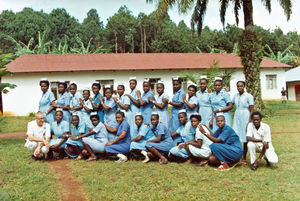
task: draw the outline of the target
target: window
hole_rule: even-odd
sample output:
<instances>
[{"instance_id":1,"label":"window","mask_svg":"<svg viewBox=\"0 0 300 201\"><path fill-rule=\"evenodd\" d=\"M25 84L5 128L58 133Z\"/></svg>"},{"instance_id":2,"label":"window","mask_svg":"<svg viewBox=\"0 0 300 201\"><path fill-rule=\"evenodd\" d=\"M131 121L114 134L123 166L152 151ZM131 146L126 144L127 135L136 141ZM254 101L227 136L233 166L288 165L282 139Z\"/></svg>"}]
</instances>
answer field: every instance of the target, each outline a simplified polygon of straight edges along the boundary
<instances>
[{"instance_id":1,"label":"window","mask_svg":"<svg viewBox=\"0 0 300 201\"><path fill-rule=\"evenodd\" d=\"M277 89L277 75L266 75L266 81L267 87L265 88L270 89Z\"/></svg>"},{"instance_id":2,"label":"window","mask_svg":"<svg viewBox=\"0 0 300 201\"><path fill-rule=\"evenodd\" d=\"M102 94L104 95L104 93L103 89L104 89L106 85L110 85L113 90L114 88L113 89L114 85L114 80L96 80L96 82L100 83L101 87Z\"/></svg>"},{"instance_id":3,"label":"window","mask_svg":"<svg viewBox=\"0 0 300 201\"><path fill-rule=\"evenodd\" d=\"M157 96L158 94L156 90L156 85L159 80L161 79L159 78L149 78L150 87L152 92L153 92L154 96Z\"/></svg>"},{"instance_id":4,"label":"window","mask_svg":"<svg viewBox=\"0 0 300 201\"><path fill-rule=\"evenodd\" d=\"M56 100L57 100L58 96L58 83L60 82L56 81L52 81L54 82L50 82L50 88L54 95ZM66 81L68 87L70 81Z\"/></svg>"}]
</instances>

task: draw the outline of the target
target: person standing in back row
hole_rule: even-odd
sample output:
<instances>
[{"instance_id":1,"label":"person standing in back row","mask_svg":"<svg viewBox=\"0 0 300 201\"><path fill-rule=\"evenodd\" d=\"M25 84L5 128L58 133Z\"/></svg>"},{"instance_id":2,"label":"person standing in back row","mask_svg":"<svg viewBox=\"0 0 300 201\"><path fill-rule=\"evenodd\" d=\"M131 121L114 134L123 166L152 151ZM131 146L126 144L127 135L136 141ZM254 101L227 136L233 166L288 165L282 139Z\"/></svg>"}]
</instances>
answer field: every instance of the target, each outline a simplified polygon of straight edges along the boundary
<instances>
[{"instance_id":1,"label":"person standing in back row","mask_svg":"<svg viewBox=\"0 0 300 201\"><path fill-rule=\"evenodd\" d=\"M281 91L282 99L282 104L285 103L286 105L287 99L286 95L287 93L287 92L284 88L283 86Z\"/></svg>"}]
</instances>

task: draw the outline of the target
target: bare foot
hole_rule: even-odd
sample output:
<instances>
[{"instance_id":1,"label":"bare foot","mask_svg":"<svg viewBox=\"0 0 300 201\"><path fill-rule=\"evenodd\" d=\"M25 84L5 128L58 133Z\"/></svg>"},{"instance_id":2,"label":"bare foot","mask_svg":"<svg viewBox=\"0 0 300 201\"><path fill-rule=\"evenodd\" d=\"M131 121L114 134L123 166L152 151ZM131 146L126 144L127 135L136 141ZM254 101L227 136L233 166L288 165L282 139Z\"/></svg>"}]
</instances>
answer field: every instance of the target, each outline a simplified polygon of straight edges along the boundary
<instances>
[{"instance_id":1,"label":"bare foot","mask_svg":"<svg viewBox=\"0 0 300 201\"><path fill-rule=\"evenodd\" d=\"M208 160L203 160L198 164L196 164L196 166L201 167L202 167L208 164Z\"/></svg>"},{"instance_id":2,"label":"bare foot","mask_svg":"<svg viewBox=\"0 0 300 201\"><path fill-rule=\"evenodd\" d=\"M189 159L184 162L184 163L189 164L193 163L192 162L192 159L190 157Z\"/></svg>"},{"instance_id":3,"label":"bare foot","mask_svg":"<svg viewBox=\"0 0 300 201\"><path fill-rule=\"evenodd\" d=\"M96 161L97 159L97 157L95 156L90 156L86 161L90 162L91 161Z\"/></svg>"},{"instance_id":4,"label":"bare foot","mask_svg":"<svg viewBox=\"0 0 300 201\"><path fill-rule=\"evenodd\" d=\"M169 161L165 158L161 158L161 160L160 158L158 162L161 166L163 164L167 164L168 162Z\"/></svg>"}]
</instances>

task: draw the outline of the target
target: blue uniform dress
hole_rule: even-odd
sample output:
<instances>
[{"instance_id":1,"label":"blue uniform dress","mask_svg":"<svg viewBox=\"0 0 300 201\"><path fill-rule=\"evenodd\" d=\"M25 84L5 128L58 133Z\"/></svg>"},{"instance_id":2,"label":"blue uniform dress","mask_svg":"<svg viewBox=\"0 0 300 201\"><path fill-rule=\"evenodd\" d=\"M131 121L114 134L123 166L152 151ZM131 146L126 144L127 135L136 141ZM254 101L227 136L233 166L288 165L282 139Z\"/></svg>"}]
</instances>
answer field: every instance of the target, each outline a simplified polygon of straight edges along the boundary
<instances>
[{"instance_id":1,"label":"blue uniform dress","mask_svg":"<svg viewBox=\"0 0 300 201\"><path fill-rule=\"evenodd\" d=\"M92 149L94 153L103 153L105 149L105 145L108 141L107 134L108 134L106 129L103 123L101 122L99 122L98 125L93 127L93 131L96 133L92 135L87 137L82 138L82 140L85 144L89 145L91 149Z\"/></svg>"},{"instance_id":2,"label":"blue uniform dress","mask_svg":"<svg viewBox=\"0 0 300 201\"><path fill-rule=\"evenodd\" d=\"M197 106L193 109L191 109L185 104L184 103L187 115L187 119L190 120L190 116L193 114L198 113L198 101L196 96L192 96L192 97L187 96L187 98L186 99L189 104L194 104Z\"/></svg>"},{"instance_id":3,"label":"blue uniform dress","mask_svg":"<svg viewBox=\"0 0 300 201\"><path fill-rule=\"evenodd\" d=\"M172 113L171 111L172 119L172 128L171 130L173 134L178 128L179 126L180 128L180 123L178 119L178 112L182 109L184 108L184 103L182 97L183 92L185 94L184 90L182 88L180 89L176 92L175 93L172 99L172 102L178 103L179 102L183 103L181 107L178 107L172 106Z\"/></svg>"},{"instance_id":4,"label":"blue uniform dress","mask_svg":"<svg viewBox=\"0 0 300 201\"><path fill-rule=\"evenodd\" d=\"M219 93L213 92L210 97L211 99L211 103L213 111L223 108L225 108L230 101L231 103L230 95L222 89ZM230 111L226 111L228 112L224 112L223 114L225 118L226 124L230 126L231 128L232 124L232 120ZM213 127L212 129L214 133L218 128L216 124L216 114L214 114L213 119Z\"/></svg>"},{"instance_id":5,"label":"blue uniform dress","mask_svg":"<svg viewBox=\"0 0 300 201\"><path fill-rule=\"evenodd\" d=\"M213 143L209 146L213 154L221 161L227 163L231 163L238 162L241 158L243 153L243 149L240 141L238 136L233 129L229 126L225 124L221 132L219 128L218 128L216 132L213 135L213 136L222 140L222 143Z\"/></svg>"},{"instance_id":6,"label":"blue uniform dress","mask_svg":"<svg viewBox=\"0 0 300 201\"><path fill-rule=\"evenodd\" d=\"M73 108L76 108L80 106L80 102L79 99L83 99L82 94L78 92L76 92L73 96L71 93L71 101L70 106L72 105ZM73 110L72 115L78 115L81 121L81 110Z\"/></svg>"},{"instance_id":7,"label":"blue uniform dress","mask_svg":"<svg viewBox=\"0 0 300 201\"><path fill-rule=\"evenodd\" d=\"M233 128L238 135L240 139L241 142L247 142L246 137L246 129L249 121L250 115L249 106L254 105L254 103L253 96L250 94L246 92L244 92L241 96L239 93L235 94L232 100L232 103L235 104L236 108L233 121Z\"/></svg>"},{"instance_id":8,"label":"blue uniform dress","mask_svg":"<svg viewBox=\"0 0 300 201\"><path fill-rule=\"evenodd\" d=\"M104 111L104 124L105 124L113 128L117 128L118 125L116 121L116 112L117 106L115 101L111 98L110 99L104 98L104 104L111 108L107 111ZM116 133L114 133L108 132L108 139L109 141L113 141L116 137Z\"/></svg>"},{"instance_id":9,"label":"blue uniform dress","mask_svg":"<svg viewBox=\"0 0 300 201\"><path fill-rule=\"evenodd\" d=\"M70 132L70 125L67 121L63 120L59 123L58 125L56 121L52 122L51 127L51 133L53 133L52 138L50 141L50 146L54 145L59 144L62 139L63 134L66 132ZM59 147L61 148L65 148L66 146L66 142L65 142Z\"/></svg>"},{"instance_id":10,"label":"blue uniform dress","mask_svg":"<svg viewBox=\"0 0 300 201\"><path fill-rule=\"evenodd\" d=\"M68 92L64 92L64 94L60 94L58 100L57 98L56 104L59 106L65 106L70 105L71 97L69 93ZM71 122L71 115L69 110L65 110L64 108L63 113L63 120L64 120L70 124Z\"/></svg>"},{"instance_id":11,"label":"blue uniform dress","mask_svg":"<svg viewBox=\"0 0 300 201\"><path fill-rule=\"evenodd\" d=\"M86 127L85 123L81 122L80 122L78 126L76 126L72 125L72 130L71 128L72 135L76 135L83 134L85 133ZM82 149L84 148L81 139L75 140L71 140L70 138L66 141L66 145L78 146L79 147ZM79 155L77 154L72 154L68 152L65 150L65 151L71 158L75 158Z\"/></svg>"},{"instance_id":12,"label":"blue uniform dress","mask_svg":"<svg viewBox=\"0 0 300 201\"><path fill-rule=\"evenodd\" d=\"M127 113L127 117L128 123L130 126L130 130L132 134L136 128L134 127L136 127L135 120L135 114L139 112L140 112L140 108L138 107L130 100L130 107ZM137 89L136 88L132 90L130 94L135 100L138 100L138 97L136 93Z\"/></svg>"},{"instance_id":13,"label":"blue uniform dress","mask_svg":"<svg viewBox=\"0 0 300 201\"><path fill-rule=\"evenodd\" d=\"M146 143L146 149L147 147L151 148L153 147L159 151L163 154L167 155L169 151L173 146L174 148L174 143L172 139L166 126L162 124L159 123L155 128L152 124L151 127L150 127L155 137L155 138L159 135L161 134L162 136L161 141L156 143L150 142L152 143Z\"/></svg>"},{"instance_id":14,"label":"blue uniform dress","mask_svg":"<svg viewBox=\"0 0 300 201\"><path fill-rule=\"evenodd\" d=\"M104 117L103 108L99 99L99 97L104 97L100 94L102 93L98 93L98 94L94 96L93 100L94 104L100 104L100 106L98 110L99 111L96 111L99 117L100 122L104 123L102 122L104 122Z\"/></svg>"},{"instance_id":15,"label":"blue uniform dress","mask_svg":"<svg viewBox=\"0 0 300 201\"><path fill-rule=\"evenodd\" d=\"M159 121L160 123L165 125L169 131L171 127L170 116L168 110L168 105L167 103L163 109L161 109L157 107L156 106L156 110L159 116ZM157 103L159 104L163 103L163 99L165 99L169 100L169 96L165 93L162 94L157 97Z\"/></svg>"},{"instance_id":16,"label":"blue uniform dress","mask_svg":"<svg viewBox=\"0 0 300 201\"><path fill-rule=\"evenodd\" d=\"M143 136L141 140L137 142L131 142L130 149L130 151L134 149L141 150L145 150L146 152L146 148L145 146L147 141L154 139L155 139L155 137L152 131L148 125L142 124L139 129L136 126L136 129L132 137L135 138L139 136Z\"/></svg>"},{"instance_id":17,"label":"blue uniform dress","mask_svg":"<svg viewBox=\"0 0 300 201\"><path fill-rule=\"evenodd\" d=\"M87 112L83 107L80 112L81 112L81 121L85 123L88 128L93 128L92 122L91 122L90 118L90 114L91 113ZM87 100L83 100L83 102L84 106L91 110L93 110L92 104L90 100L89 99Z\"/></svg>"},{"instance_id":18,"label":"blue uniform dress","mask_svg":"<svg viewBox=\"0 0 300 201\"><path fill-rule=\"evenodd\" d=\"M108 153L118 153L125 154L129 152L130 152L130 141L131 143L130 127L129 125L124 119L121 124L118 125L117 130L117 137L121 135L123 131L126 131L126 136L115 144L109 146L105 146L105 151Z\"/></svg>"},{"instance_id":19,"label":"blue uniform dress","mask_svg":"<svg viewBox=\"0 0 300 201\"><path fill-rule=\"evenodd\" d=\"M182 137L183 143L181 143L181 144L185 143L189 141L194 141L195 139L195 134L196 130L195 129L191 124L192 123L188 122L184 125L186 126L181 126L184 128L180 129L180 127L177 131L180 135ZM179 149L178 148L180 144L178 146L174 147L170 150L170 152L172 155L184 158L188 158L190 155L190 154L185 148Z\"/></svg>"},{"instance_id":20,"label":"blue uniform dress","mask_svg":"<svg viewBox=\"0 0 300 201\"><path fill-rule=\"evenodd\" d=\"M151 115L153 111L153 108L154 104L148 100L148 97L151 97L154 101L155 99L155 98L151 90L150 89L147 93L143 93L142 97L140 98L144 101L146 101L146 104L144 106L140 106L140 110L142 114L144 120L143 121L144 123L149 124L151 123Z\"/></svg>"},{"instance_id":21,"label":"blue uniform dress","mask_svg":"<svg viewBox=\"0 0 300 201\"><path fill-rule=\"evenodd\" d=\"M129 97L125 96L124 97L124 93L122 96L118 96L118 98L121 104L125 105L129 105L130 107L130 101ZM130 115L127 115L130 113L130 109L129 107L128 111L125 112L125 119L128 123L130 122L129 120L130 116L129 118ZM117 105L117 110L123 110L118 104Z\"/></svg>"},{"instance_id":22,"label":"blue uniform dress","mask_svg":"<svg viewBox=\"0 0 300 201\"><path fill-rule=\"evenodd\" d=\"M48 111L51 106L51 104L55 99L53 92L52 92L48 90L44 93L43 93L41 98L39 102L39 106L40 112L42 112L44 114L45 118L46 121L51 125L52 122L54 122L54 112L52 111L46 115L46 111Z\"/></svg>"},{"instance_id":23,"label":"blue uniform dress","mask_svg":"<svg viewBox=\"0 0 300 201\"><path fill-rule=\"evenodd\" d=\"M209 129L209 123L212 117L212 109L210 95L212 94L208 93L207 89L202 93L200 89L196 94L197 100L198 98L199 113L201 117L201 123L206 125Z\"/></svg>"}]
</instances>

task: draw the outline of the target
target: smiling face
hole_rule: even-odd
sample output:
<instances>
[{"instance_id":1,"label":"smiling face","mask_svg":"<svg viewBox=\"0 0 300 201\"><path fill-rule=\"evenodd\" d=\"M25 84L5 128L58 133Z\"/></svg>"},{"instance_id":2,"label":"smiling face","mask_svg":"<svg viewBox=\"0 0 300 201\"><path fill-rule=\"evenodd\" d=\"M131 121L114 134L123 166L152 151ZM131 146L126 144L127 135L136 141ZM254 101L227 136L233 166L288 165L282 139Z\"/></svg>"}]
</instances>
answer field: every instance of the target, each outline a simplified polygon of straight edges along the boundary
<instances>
[{"instance_id":1,"label":"smiling face","mask_svg":"<svg viewBox=\"0 0 300 201\"><path fill-rule=\"evenodd\" d=\"M62 121L61 120L63 119L63 112L61 111L56 111L55 114L55 119L58 123Z\"/></svg>"},{"instance_id":2,"label":"smiling face","mask_svg":"<svg viewBox=\"0 0 300 201\"><path fill-rule=\"evenodd\" d=\"M259 115L253 115L252 119L253 123L255 126L255 127L259 128L261 123L261 119Z\"/></svg>"},{"instance_id":3,"label":"smiling face","mask_svg":"<svg viewBox=\"0 0 300 201\"><path fill-rule=\"evenodd\" d=\"M131 91L132 90L136 88L137 83L136 80L130 80L129 84L130 86Z\"/></svg>"},{"instance_id":4,"label":"smiling face","mask_svg":"<svg viewBox=\"0 0 300 201\"><path fill-rule=\"evenodd\" d=\"M42 113L38 113L35 118L38 126L42 126L45 120L44 115Z\"/></svg>"},{"instance_id":5,"label":"smiling face","mask_svg":"<svg viewBox=\"0 0 300 201\"><path fill-rule=\"evenodd\" d=\"M112 90L110 89L106 89L105 92L105 96L108 100L109 99L112 97Z\"/></svg>"},{"instance_id":6,"label":"smiling face","mask_svg":"<svg viewBox=\"0 0 300 201\"><path fill-rule=\"evenodd\" d=\"M123 115L119 113L117 113L116 116L116 120L118 124L121 124L124 119Z\"/></svg>"},{"instance_id":7,"label":"smiling face","mask_svg":"<svg viewBox=\"0 0 300 201\"><path fill-rule=\"evenodd\" d=\"M92 88L93 94L95 94L95 95L99 93L100 89L100 88L95 85L93 85Z\"/></svg>"},{"instance_id":8,"label":"smiling face","mask_svg":"<svg viewBox=\"0 0 300 201\"><path fill-rule=\"evenodd\" d=\"M181 87L181 83L180 82L176 80L177 81L173 81L173 87L174 91L178 91Z\"/></svg>"},{"instance_id":9,"label":"smiling face","mask_svg":"<svg viewBox=\"0 0 300 201\"><path fill-rule=\"evenodd\" d=\"M187 121L187 117L186 113L179 113L178 116L179 122L183 125L185 125Z\"/></svg>"},{"instance_id":10,"label":"smiling face","mask_svg":"<svg viewBox=\"0 0 300 201\"><path fill-rule=\"evenodd\" d=\"M135 117L135 123L139 128L142 124L143 120L142 116L138 116L140 115L136 116Z\"/></svg>"},{"instance_id":11,"label":"smiling face","mask_svg":"<svg viewBox=\"0 0 300 201\"><path fill-rule=\"evenodd\" d=\"M78 126L79 122L79 117L77 115L73 115L75 116L72 116L72 123L74 126Z\"/></svg>"},{"instance_id":12,"label":"smiling face","mask_svg":"<svg viewBox=\"0 0 300 201\"><path fill-rule=\"evenodd\" d=\"M237 85L237 89L240 94L242 94L244 91L245 86L242 82L238 82Z\"/></svg>"},{"instance_id":13,"label":"smiling face","mask_svg":"<svg viewBox=\"0 0 300 201\"><path fill-rule=\"evenodd\" d=\"M122 96L124 93L124 87L122 86L118 86L117 89L117 93L120 95L118 96Z\"/></svg>"},{"instance_id":14,"label":"smiling face","mask_svg":"<svg viewBox=\"0 0 300 201\"><path fill-rule=\"evenodd\" d=\"M216 92L220 92L222 88L222 83L219 81L215 81L214 84L214 88Z\"/></svg>"},{"instance_id":15,"label":"smiling face","mask_svg":"<svg viewBox=\"0 0 300 201\"><path fill-rule=\"evenodd\" d=\"M191 97L195 95L196 91L194 87L189 87L188 89L188 93L189 97Z\"/></svg>"},{"instance_id":16,"label":"smiling face","mask_svg":"<svg viewBox=\"0 0 300 201\"><path fill-rule=\"evenodd\" d=\"M155 127L158 125L159 119L158 115L151 115L151 124Z\"/></svg>"},{"instance_id":17,"label":"smiling face","mask_svg":"<svg viewBox=\"0 0 300 201\"><path fill-rule=\"evenodd\" d=\"M219 128L223 128L225 124L225 120L224 116L220 115L222 116L218 116L216 119L216 123Z\"/></svg>"},{"instance_id":18,"label":"smiling face","mask_svg":"<svg viewBox=\"0 0 300 201\"><path fill-rule=\"evenodd\" d=\"M94 118L92 115L91 120L92 124L95 126L97 126L99 122L99 117L98 119L95 115Z\"/></svg>"},{"instance_id":19,"label":"smiling face","mask_svg":"<svg viewBox=\"0 0 300 201\"><path fill-rule=\"evenodd\" d=\"M48 89L50 87L45 83L43 82L40 84L41 90L44 94Z\"/></svg>"},{"instance_id":20,"label":"smiling face","mask_svg":"<svg viewBox=\"0 0 300 201\"><path fill-rule=\"evenodd\" d=\"M64 93L66 89L64 84L59 84L58 87L58 91L61 95L62 94Z\"/></svg>"},{"instance_id":21,"label":"smiling face","mask_svg":"<svg viewBox=\"0 0 300 201\"><path fill-rule=\"evenodd\" d=\"M191 117L191 125L195 128L198 126L200 122L197 118L193 117L192 119Z\"/></svg>"},{"instance_id":22,"label":"smiling face","mask_svg":"<svg viewBox=\"0 0 300 201\"><path fill-rule=\"evenodd\" d=\"M200 87L201 91L205 91L207 87L208 84L206 80L204 80L204 79L200 81Z\"/></svg>"},{"instance_id":23,"label":"smiling face","mask_svg":"<svg viewBox=\"0 0 300 201\"><path fill-rule=\"evenodd\" d=\"M160 95L164 93L164 85L162 84L157 84L156 87L157 93Z\"/></svg>"},{"instance_id":24,"label":"smiling face","mask_svg":"<svg viewBox=\"0 0 300 201\"><path fill-rule=\"evenodd\" d=\"M143 85L143 90L146 94L150 89L150 84L148 82L144 82Z\"/></svg>"},{"instance_id":25,"label":"smiling face","mask_svg":"<svg viewBox=\"0 0 300 201\"><path fill-rule=\"evenodd\" d=\"M83 92L83 96L84 100L88 100L90 96L90 91L88 90L84 90Z\"/></svg>"},{"instance_id":26,"label":"smiling face","mask_svg":"<svg viewBox=\"0 0 300 201\"><path fill-rule=\"evenodd\" d=\"M75 86L74 85L70 85L69 90L69 91L73 96L75 94L77 90Z\"/></svg>"}]
</instances>

